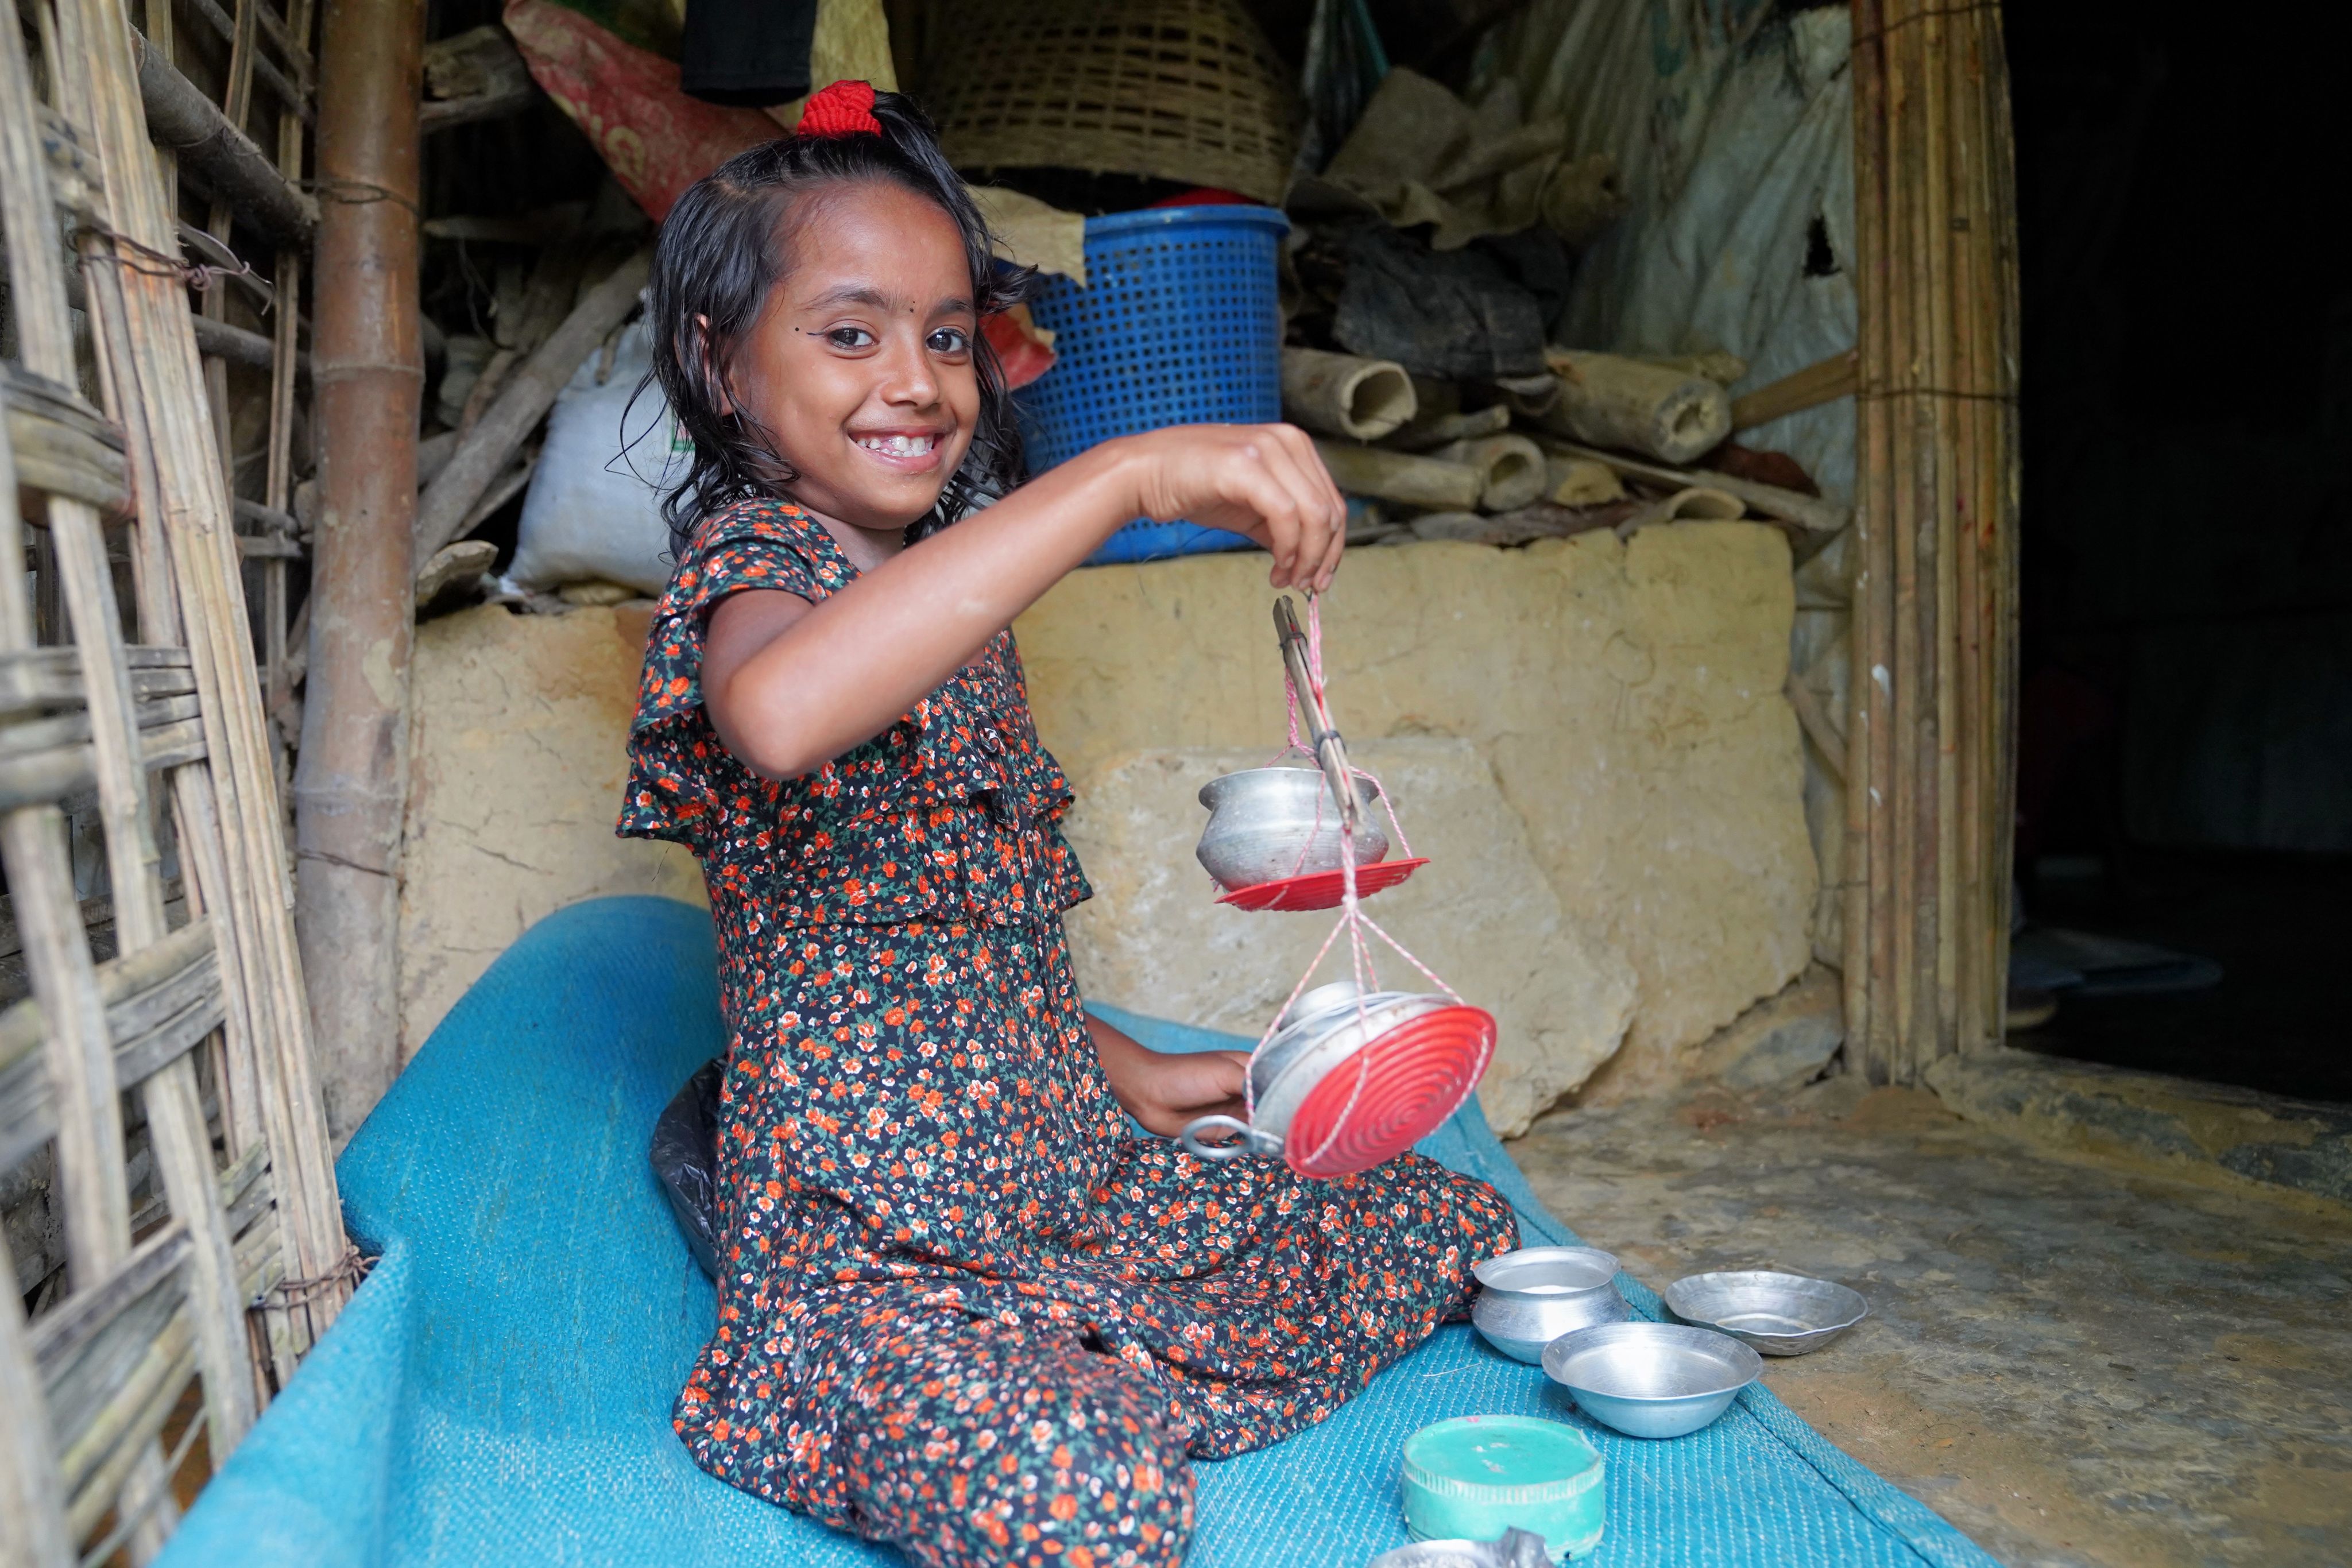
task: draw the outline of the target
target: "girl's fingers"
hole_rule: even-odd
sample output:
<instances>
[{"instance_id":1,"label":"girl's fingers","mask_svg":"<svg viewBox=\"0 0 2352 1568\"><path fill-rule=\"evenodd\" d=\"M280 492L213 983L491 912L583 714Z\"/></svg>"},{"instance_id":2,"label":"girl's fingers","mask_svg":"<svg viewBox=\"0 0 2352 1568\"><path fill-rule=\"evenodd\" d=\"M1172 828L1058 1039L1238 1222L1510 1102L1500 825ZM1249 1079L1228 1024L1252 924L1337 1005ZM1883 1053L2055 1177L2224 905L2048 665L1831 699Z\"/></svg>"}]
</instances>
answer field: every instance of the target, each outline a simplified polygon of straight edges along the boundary
<instances>
[{"instance_id":1,"label":"girl's fingers","mask_svg":"<svg viewBox=\"0 0 2352 1568\"><path fill-rule=\"evenodd\" d=\"M1261 459L1289 498L1297 530L1286 565L1287 580L1277 586L1319 586L1337 504L1345 514L1327 475L1303 434L1287 425L1273 425L1254 432Z\"/></svg>"},{"instance_id":2,"label":"girl's fingers","mask_svg":"<svg viewBox=\"0 0 2352 1568\"><path fill-rule=\"evenodd\" d=\"M1329 519L1329 529L1318 557L1310 564L1310 573L1317 591L1328 588L1344 550L1347 522L1347 503L1305 432L1285 425L1284 430Z\"/></svg>"}]
</instances>

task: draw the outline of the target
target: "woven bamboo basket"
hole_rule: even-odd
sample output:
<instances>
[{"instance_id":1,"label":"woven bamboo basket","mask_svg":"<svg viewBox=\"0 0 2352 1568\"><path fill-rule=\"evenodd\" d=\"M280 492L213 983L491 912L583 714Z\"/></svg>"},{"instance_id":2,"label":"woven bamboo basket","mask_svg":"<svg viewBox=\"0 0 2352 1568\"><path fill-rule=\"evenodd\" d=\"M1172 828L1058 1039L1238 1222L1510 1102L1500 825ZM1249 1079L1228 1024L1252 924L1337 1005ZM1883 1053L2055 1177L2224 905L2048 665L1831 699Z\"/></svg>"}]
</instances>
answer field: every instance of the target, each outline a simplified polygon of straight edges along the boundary
<instances>
[{"instance_id":1,"label":"woven bamboo basket","mask_svg":"<svg viewBox=\"0 0 2352 1568\"><path fill-rule=\"evenodd\" d=\"M1238 0L981 0L957 8L953 28L927 72L926 93L950 161L965 170L1053 166L1161 179L1231 191L1275 205L1286 193L1301 119L1288 71Z\"/></svg>"}]
</instances>

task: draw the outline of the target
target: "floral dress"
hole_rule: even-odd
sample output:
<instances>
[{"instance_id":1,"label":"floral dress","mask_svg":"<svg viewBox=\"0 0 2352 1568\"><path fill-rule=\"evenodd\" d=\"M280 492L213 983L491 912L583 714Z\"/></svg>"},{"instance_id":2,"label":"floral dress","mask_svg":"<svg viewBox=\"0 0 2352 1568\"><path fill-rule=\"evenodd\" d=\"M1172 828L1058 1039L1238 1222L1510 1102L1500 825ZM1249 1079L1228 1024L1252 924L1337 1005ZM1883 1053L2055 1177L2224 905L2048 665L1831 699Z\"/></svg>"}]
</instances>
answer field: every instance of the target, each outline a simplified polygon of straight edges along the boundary
<instances>
[{"instance_id":1,"label":"floral dress","mask_svg":"<svg viewBox=\"0 0 2352 1568\"><path fill-rule=\"evenodd\" d=\"M1471 1266L1514 1244L1515 1219L1492 1188L1412 1155L1340 1181L1309 1180L1270 1160L1205 1164L1128 1122L1091 1047L1060 916L1090 891L1057 824L1072 799L1066 779L1038 741L1009 631L879 736L795 780L762 780L724 749L702 708L698 675L706 618L727 593L766 588L820 601L857 575L824 527L788 504L751 500L699 525L652 623L620 831L686 843L701 860L714 915L730 1051L721 1113L719 1322L676 1406L675 1425L698 1465L736 1486L940 1564L1159 1565L1181 1561L1192 1520L1189 1456L1229 1457L1318 1422L1467 1303Z\"/></svg>"}]
</instances>

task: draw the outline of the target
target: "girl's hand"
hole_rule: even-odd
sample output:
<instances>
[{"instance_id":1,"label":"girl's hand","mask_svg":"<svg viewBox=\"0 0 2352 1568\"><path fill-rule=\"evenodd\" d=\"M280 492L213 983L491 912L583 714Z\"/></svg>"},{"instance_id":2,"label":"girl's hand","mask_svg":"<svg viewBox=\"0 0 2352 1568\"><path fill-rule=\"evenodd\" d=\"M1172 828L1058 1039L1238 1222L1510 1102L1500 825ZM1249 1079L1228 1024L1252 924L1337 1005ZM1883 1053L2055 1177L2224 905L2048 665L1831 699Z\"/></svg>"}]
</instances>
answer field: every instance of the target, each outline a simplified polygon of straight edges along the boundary
<instances>
[{"instance_id":1,"label":"girl's hand","mask_svg":"<svg viewBox=\"0 0 2352 1568\"><path fill-rule=\"evenodd\" d=\"M1346 503L1307 434L1293 425L1178 425L1120 440L1132 464L1140 512L1157 521L1187 520L1239 533L1265 545L1275 557L1272 585L1323 591L1328 587L1345 545Z\"/></svg>"},{"instance_id":2,"label":"girl's hand","mask_svg":"<svg viewBox=\"0 0 2352 1568\"><path fill-rule=\"evenodd\" d=\"M1249 1056L1242 1051L1161 1052L1152 1051L1090 1014L1087 1020L1092 1040L1116 1098L1129 1113L1157 1136L1174 1137L1196 1118L1219 1114L1243 1118L1246 1111L1244 1092Z\"/></svg>"}]
</instances>

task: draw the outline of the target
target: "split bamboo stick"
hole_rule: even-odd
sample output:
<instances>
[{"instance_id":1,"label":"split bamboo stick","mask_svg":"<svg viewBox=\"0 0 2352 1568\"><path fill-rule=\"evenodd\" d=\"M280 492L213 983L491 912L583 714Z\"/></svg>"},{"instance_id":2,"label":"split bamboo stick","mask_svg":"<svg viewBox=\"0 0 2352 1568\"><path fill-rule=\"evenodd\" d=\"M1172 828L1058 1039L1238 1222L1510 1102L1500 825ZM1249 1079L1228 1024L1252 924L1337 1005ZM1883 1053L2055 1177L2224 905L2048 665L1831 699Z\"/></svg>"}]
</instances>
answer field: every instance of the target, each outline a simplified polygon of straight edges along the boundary
<instances>
[{"instance_id":1,"label":"split bamboo stick","mask_svg":"<svg viewBox=\"0 0 2352 1568\"><path fill-rule=\"evenodd\" d=\"M1980 725L1991 695L1983 675L1987 606L1979 544L1988 503L1987 465L1990 444L1985 291L1991 284L1982 259L1989 227L1981 99L1977 81L1981 67L1982 31L1974 16L1954 17L1946 67L1954 126L1955 214L1952 221L1955 315L1952 371L1960 457L1955 519L1956 612L1951 641L1955 667L1955 733L1948 739L1955 757L1955 860L1959 878L1949 939L1955 955L1954 1035L1957 1050L1977 1049L1987 1033L1982 978L1989 956L1985 942L1991 865L1982 804L1990 764Z\"/></svg>"},{"instance_id":2,"label":"split bamboo stick","mask_svg":"<svg viewBox=\"0 0 2352 1568\"><path fill-rule=\"evenodd\" d=\"M72 1568L77 1557L62 1515L63 1484L57 1468L44 1389L35 1371L19 1301L12 1291L0 1303L0 1423L5 1423L5 1437L0 1438L0 1516L8 1521L9 1536L2 1550L9 1568ZM0 523L0 534L14 534L14 481L5 430L0 432L0 507L11 514L9 523ZM16 1280L16 1266L4 1233L0 1231L0 1279Z\"/></svg>"},{"instance_id":3,"label":"split bamboo stick","mask_svg":"<svg viewBox=\"0 0 2352 1568\"><path fill-rule=\"evenodd\" d=\"M1892 962L1891 939L1893 655L1893 457L1891 387L1894 365L1886 68L1885 58L1885 0L1853 0L1858 327L1857 571L1853 597L1846 842L1845 985L1848 1038L1857 1043L1862 1066L1873 1083L1892 1082L1892 1055L1888 1025Z\"/></svg>"}]
</instances>

